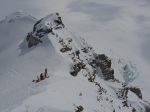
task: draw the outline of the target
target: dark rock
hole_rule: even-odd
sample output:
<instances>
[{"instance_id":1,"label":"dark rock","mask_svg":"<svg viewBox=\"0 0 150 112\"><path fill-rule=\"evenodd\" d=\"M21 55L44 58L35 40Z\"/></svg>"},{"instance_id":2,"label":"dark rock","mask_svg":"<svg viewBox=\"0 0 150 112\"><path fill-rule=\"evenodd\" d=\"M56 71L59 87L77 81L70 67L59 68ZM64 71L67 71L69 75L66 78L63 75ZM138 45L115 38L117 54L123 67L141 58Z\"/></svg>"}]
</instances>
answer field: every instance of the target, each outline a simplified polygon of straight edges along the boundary
<instances>
[{"instance_id":1,"label":"dark rock","mask_svg":"<svg viewBox=\"0 0 150 112\"><path fill-rule=\"evenodd\" d=\"M77 54L75 55L79 55L80 53L80 51L78 49L75 53Z\"/></svg>"},{"instance_id":2,"label":"dark rock","mask_svg":"<svg viewBox=\"0 0 150 112\"><path fill-rule=\"evenodd\" d=\"M108 69L102 70L102 74L103 73L105 79L107 80L112 79L114 79L114 69L110 68L106 68Z\"/></svg>"},{"instance_id":3,"label":"dark rock","mask_svg":"<svg viewBox=\"0 0 150 112\"><path fill-rule=\"evenodd\" d=\"M71 51L73 49L67 46L65 47L60 49L61 52L63 53L69 51Z\"/></svg>"},{"instance_id":4,"label":"dark rock","mask_svg":"<svg viewBox=\"0 0 150 112\"><path fill-rule=\"evenodd\" d=\"M96 60L94 58L93 60L89 60L88 63L90 65L94 68L98 67L96 65Z\"/></svg>"},{"instance_id":5,"label":"dark rock","mask_svg":"<svg viewBox=\"0 0 150 112\"><path fill-rule=\"evenodd\" d=\"M54 16L55 20L52 19L48 20L44 18L41 19L36 22L33 27L33 31L30 33L29 32L26 39L28 43L28 46L29 48L40 43L41 43L43 42L39 39L45 36L47 34L52 33L50 34L55 35L55 32L54 34L53 29L57 29L64 28L65 26L62 21L60 15L59 17L59 13L55 13L47 16L48 17ZM63 48L62 51L64 50Z\"/></svg>"},{"instance_id":6,"label":"dark rock","mask_svg":"<svg viewBox=\"0 0 150 112\"><path fill-rule=\"evenodd\" d=\"M142 94L140 89L135 87L124 87L124 88L120 90L120 94L121 93L123 97L124 95L127 99L127 95L129 90L134 93L141 99L142 99Z\"/></svg>"},{"instance_id":7,"label":"dark rock","mask_svg":"<svg viewBox=\"0 0 150 112\"><path fill-rule=\"evenodd\" d=\"M33 34L29 33L26 38L27 44L28 42L28 47L31 48L32 46L36 46L38 44L43 42L40 40L40 39L33 36L31 35Z\"/></svg>"},{"instance_id":8,"label":"dark rock","mask_svg":"<svg viewBox=\"0 0 150 112\"><path fill-rule=\"evenodd\" d=\"M120 90L116 93L119 99L126 100L127 98L128 92L128 88L121 88L123 89L118 89Z\"/></svg>"},{"instance_id":9,"label":"dark rock","mask_svg":"<svg viewBox=\"0 0 150 112\"><path fill-rule=\"evenodd\" d=\"M80 72L81 69L85 69L85 64L84 64L80 62L76 64L73 66L73 71L72 71L69 73L73 76L77 76L78 72Z\"/></svg>"},{"instance_id":10,"label":"dark rock","mask_svg":"<svg viewBox=\"0 0 150 112\"><path fill-rule=\"evenodd\" d=\"M98 54L98 56L96 58L100 60L106 60L108 57L104 54Z\"/></svg>"},{"instance_id":11,"label":"dark rock","mask_svg":"<svg viewBox=\"0 0 150 112\"><path fill-rule=\"evenodd\" d=\"M128 104L127 100L126 100L121 103L123 103L123 107L129 107Z\"/></svg>"},{"instance_id":12,"label":"dark rock","mask_svg":"<svg viewBox=\"0 0 150 112\"><path fill-rule=\"evenodd\" d=\"M90 82L94 82L95 78L95 76L92 76L88 78L89 83Z\"/></svg>"},{"instance_id":13,"label":"dark rock","mask_svg":"<svg viewBox=\"0 0 150 112\"><path fill-rule=\"evenodd\" d=\"M37 26L43 19L38 20L34 25L33 28L33 33L35 31Z\"/></svg>"},{"instance_id":14,"label":"dark rock","mask_svg":"<svg viewBox=\"0 0 150 112\"><path fill-rule=\"evenodd\" d=\"M145 106L145 110L147 111L144 112L150 112L150 106Z\"/></svg>"},{"instance_id":15,"label":"dark rock","mask_svg":"<svg viewBox=\"0 0 150 112\"><path fill-rule=\"evenodd\" d=\"M61 27L61 26L59 28L61 28L64 27L62 28L66 27L65 26L62 21L61 17L59 16L57 20L54 20L54 21L57 25L57 26L62 25L63 26ZM58 30L58 27L55 27L57 28Z\"/></svg>"},{"instance_id":16,"label":"dark rock","mask_svg":"<svg viewBox=\"0 0 150 112\"><path fill-rule=\"evenodd\" d=\"M68 42L71 43L72 42L72 38L68 38Z\"/></svg>"},{"instance_id":17,"label":"dark rock","mask_svg":"<svg viewBox=\"0 0 150 112\"><path fill-rule=\"evenodd\" d=\"M104 54L98 54L97 56L96 54L94 61L96 65L96 66L100 66L100 64L103 68L105 65L105 68L111 68L111 63L112 65L111 60L112 59L110 59Z\"/></svg>"},{"instance_id":18,"label":"dark rock","mask_svg":"<svg viewBox=\"0 0 150 112\"><path fill-rule=\"evenodd\" d=\"M69 73L73 76L77 76L78 72L76 71L72 71Z\"/></svg>"},{"instance_id":19,"label":"dark rock","mask_svg":"<svg viewBox=\"0 0 150 112\"><path fill-rule=\"evenodd\" d=\"M110 68L108 64L109 63L103 62L102 63L98 63L96 64L98 67L99 65L102 71L108 68Z\"/></svg>"},{"instance_id":20,"label":"dark rock","mask_svg":"<svg viewBox=\"0 0 150 112\"><path fill-rule=\"evenodd\" d=\"M40 29L36 31L36 36L40 38L42 38L44 35L49 33L54 34L53 29L52 28L48 28L46 29Z\"/></svg>"},{"instance_id":21,"label":"dark rock","mask_svg":"<svg viewBox=\"0 0 150 112\"><path fill-rule=\"evenodd\" d=\"M132 112L136 112L136 109L134 108L133 107Z\"/></svg>"},{"instance_id":22,"label":"dark rock","mask_svg":"<svg viewBox=\"0 0 150 112\"><path fill-rule=\"evenodd\" d=\"M112 59L110 59L104 54L95 54L95 59L94 59L88 63L94 68L100 68L104 77L105 80L108 80L113 79L114 81L114 69L111 68L111 63L112 65L111 60Z\"/></svg>"},{"instance_id":23,"label":"dark rock","mask_svg":"<svg viewBox=\"0 0 150 112\"><path fill-rule=\"evenodd\" d=\"M110 68L112 63L110 62L112 61L108 58L103 62L107 63L108 68Z\"/></svg>"},{"instance_id":24,"label":"dark rock","mask_svg":"<svg viewBox=\"0 0 150 112\"><path fill-rule=\"evenodd\" d=\"M129 90L136 94L141 100L142 98L142 93L140 89L135 87L130 87Z\"/></svg>"},{"instance_id":25,"label":"dark rock","mask_svg":"<svg viewBox=\"0 0 150 112\"><path fill-rule=\"evenodd\" d=\"M47 26L49 27L44 27L44 24L43 27L39 27L42 26L40 24L43 20L44 22L44 18L43 18L39 20L34 24L33 29L33 30L30 34L29 32L26 39L28 42L28 47L31 47L38 44L42 42L40 39L41 38L47 34L50 33L53 35L54 35L53 28L53 26L49 23L47 23ZM59 15L57 12L56 16L57 14L56 20L54 20L55 25L54 28L55 29L63 28L64 26L63 22L62 21L60 16L57 15Z\"/></svg>"},{"instance_id":26,"label":"dark rock","mask_svg":"<svg viewBox=\"0 0 150 112\"><path fill-rule=\"evenodd\" d=\"M74 111L77 112L82 112L84 110L83 106L80 105L80 106L75 107L78 108Z\"/></svg>"},{"instance_id":27,"label":"dark rock","mask_svg":"<svg viewBox=\"0 0 150 112\"><path fill-rule=\"evenodd\" d=\"M94 70L92 74L89 74L89 76L88 81L96 83L94 81L96 77L96 70Z\"/></svg>"},{"instance_id":28,"label":"dark rock","mask_svg":"<svg viewBox=\"0 0 150 112\"><path fill-rule=\"evenodd\" d=\"M86 48L82 48L81 50L85 53L88 53L90 51Z\"/></svg>"}]
</instances>

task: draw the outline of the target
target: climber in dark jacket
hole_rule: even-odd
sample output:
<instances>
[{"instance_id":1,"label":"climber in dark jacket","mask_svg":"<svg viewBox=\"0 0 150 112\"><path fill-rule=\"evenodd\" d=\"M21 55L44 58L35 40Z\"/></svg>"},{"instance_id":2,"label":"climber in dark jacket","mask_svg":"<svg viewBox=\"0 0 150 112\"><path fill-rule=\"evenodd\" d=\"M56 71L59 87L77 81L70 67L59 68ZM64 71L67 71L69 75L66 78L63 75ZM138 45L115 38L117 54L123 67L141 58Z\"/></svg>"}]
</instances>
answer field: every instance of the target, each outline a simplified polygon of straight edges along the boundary
<instances>
[{"instance_id":1,"label":"climber in dark jacket","mask_svg":"<svg viewBox=\"0 0 150 112\"><path fill-rule=\"evenodd\" d=\"M45 69L44 76L45 78L49 78L48 73L48 71L46 67Z\"/></svg>"},{"instance_id":2,"label":"climber in dark jacket","mask_svg":"<svg viewBox=\"0 0 150 112\"><path fill-rule=\"evenodd\" d=\"M45 79L43 73L41 73L40 76L40 80L44 80Z\"/></svg>"}]
</instances>

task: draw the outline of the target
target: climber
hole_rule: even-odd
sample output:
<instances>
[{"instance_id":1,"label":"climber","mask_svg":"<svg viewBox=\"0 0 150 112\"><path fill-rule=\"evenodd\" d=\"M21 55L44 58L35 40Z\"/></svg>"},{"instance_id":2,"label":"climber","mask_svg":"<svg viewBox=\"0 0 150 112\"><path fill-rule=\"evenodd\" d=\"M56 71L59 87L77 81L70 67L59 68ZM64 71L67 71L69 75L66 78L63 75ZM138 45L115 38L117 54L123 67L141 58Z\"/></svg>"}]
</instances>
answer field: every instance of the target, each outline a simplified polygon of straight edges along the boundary
<instances>
[{"instance_id":1,"label":"climber","mask_svg":"<svg viewBox=\"0 0 150 112\"><path fill-rule=\"evenodd\" d=\"M44 77L45 78L49 78L47 68L45 68Z\"/></svg>"},{"instance_id":2,"label":"climber","mask_svg":"<svg viewBox=\"0 0 150 112\"><path fill-rule=\"evenodd\" d=\"M42 72L40 75L40 80L44 80L45 78Z\"/></svg>"},{"instance_id":3,"label":"climber","mask_svg":"<svg viewBox=\"0 0 150 112\"><path fill-rule=\"evenodd\" d=\"M37 79L32 81L32 82L36 82L37 83L41 81L39 77L37 75Z\"/></svg>"},{"instance_id":4,"label":"climber","mask_svg":"<svg viewBox=\"0 0 150 112\"><path fill-rule=\"evenodd\" d=\"M36 83L41 81L40 80L39 76L38 75L37 78Z\"/></svg>"}]
</instances>

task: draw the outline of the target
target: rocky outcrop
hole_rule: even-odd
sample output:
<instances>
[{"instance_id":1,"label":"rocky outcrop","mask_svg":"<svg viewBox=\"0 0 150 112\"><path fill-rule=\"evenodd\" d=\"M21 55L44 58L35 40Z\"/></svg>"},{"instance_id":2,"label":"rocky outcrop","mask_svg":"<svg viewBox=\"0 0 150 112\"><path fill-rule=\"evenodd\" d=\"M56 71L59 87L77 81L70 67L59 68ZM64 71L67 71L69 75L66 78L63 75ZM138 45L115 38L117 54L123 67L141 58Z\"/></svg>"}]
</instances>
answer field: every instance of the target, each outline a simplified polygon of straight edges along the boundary
<instances>
[{"instance_id":1,"label":"rocky outcrop","mask_svg":"<svg viewBox=\"0 0 150 112\"><path fill-rule=\"evenodd\" d=\"M102 74L103 74L105 79L107 80L112 79L114 79L114 69L110 68L105 68L107 69L100 69L102 70Z\"/></svg>"},{"instance_id":2,"label":"rocky outcrop","mask_svg":"<svg viewBox=\"0 0 150 112\"><path fill-rule=\"evenodd\" d=\"M59 50L63 53L65 52L73 50L72 49L72 48L68 46L65 46Z\"/></svg>"},{"instance_id":3,"label":"rocky outcrop","mask_svg":"<svg viewBox=\"0 0 150 112\"><path fill-rule=\"evenodd\" d=\"M89 62L90 65L95 68L100 68L101 71L105 80L108 80L113 79L114 81L114 69L111 68L111 59L110 59L104 54L98 54L96 55L94 60L91 61L93 62Z\"/></svg>"},{"instance_id":4,"label":"rocky outcrop","mask_svg":"<svg viewBox=\"0 0 150 112\"><path fill-rule=\"evenodd\" d=\"M28 45L29 49L30 48L33 46L35 46L42 42L41 38L42 38L47 34L51 33L53 36L54 34L53 30L57 30L58 29L63 28L65 27L62 21L60 15L59 17L59 13L55 13L50 15L49 15L44 18L41 19L36 22L33 27L33 31L29 33L28 34L26 38Z\"/></svg>"},{"instance_id":5,"label":"rocky outcrop","mask_svg":"<svg viewBox=\"0 0 150 112\"><path fill-rule=\"evenodd\" d=\"M129 107L130 103L128 101L128 95L129 91L133 92L136 96L137 95L138 98L142 99L142 94L140 89L136 87L124 87L120 89L116 92L116 93L118 97L118 98L122 100L122 103L124 107ZM133 107L133 112L135 109ZM136 112L137 111L135 111L135 112Z\"/></svg>"},{"instance_id":6,"label":"rocky outcrop","mask_svg":"<svg viewBox=\"0 0 150 112\"><path fill-rule=\"evenodd\" d=\"M129 87L131 88L127 88L134 93L141 99L142 99L142 93L140 89L141 88L133 87Z\"/></svg>"},{"instance_id":7,"label":"rocky outcrop","mask_svg":"<svg viewBox=\"0 0 150 112\"><path fill-rule=\"evenodd\" d=\"M75 112L82 112L84 110L83 106L80 105L76 107Z\"/></svg>"},{"instance_id":8,"label":"rocky outcrop","mask_svg":"<svg viewBox=\"0 0 150 112\"><path fill-rule=\"evenodd\" d=\"M127 98L128 93L128 89L126 88L121 88L116 91L116 95L117 95L119 99L124 100L128 99Z\"/></svg>"},{"instance_id":9,"label":"rocky outcrop","mask_svg":"<svg viewBox=\"0 0 150 112\"><path fill-rule=\"evenodd\" d=\"M145 112L150 112L150 105L144 105L145 109Z\"/></svg>"},{"instance_id":10,"label":"rocky outcrop","mask_svg":"<svg viewBox=\"0 0 150 112\"><path fill-rule=\"evenodd\" d=\"M89 49L87 48L83 48L81 49L84 53L88 53L89 51Z\"/></svg>"},{"instance_id":11,"label":"rocky outcrop","mask_svg":"<svg viewBox=\"0 0 150 112\"><path fill-rule=\"evenodd\" d=\"M31 48L32 46L36 46L37 44L42 43L42 42L43 41L38 38L33 36L32 33L28 33L26 40L28 44L28 48Z\"/></svg>"},{"instance_id":12,"label":"rocky outcrop","mask_svg":"<svg viewBox=\"0 0 150 112\"><path fill-rule=\"evenodd\" d=\"M78 62L80 63L78 63L73 66L73 70L69 73L73 76L77 76L78 72L82 71L81 70L81 69L85 69L85 64Z\"/></svg>"}]
</instances>

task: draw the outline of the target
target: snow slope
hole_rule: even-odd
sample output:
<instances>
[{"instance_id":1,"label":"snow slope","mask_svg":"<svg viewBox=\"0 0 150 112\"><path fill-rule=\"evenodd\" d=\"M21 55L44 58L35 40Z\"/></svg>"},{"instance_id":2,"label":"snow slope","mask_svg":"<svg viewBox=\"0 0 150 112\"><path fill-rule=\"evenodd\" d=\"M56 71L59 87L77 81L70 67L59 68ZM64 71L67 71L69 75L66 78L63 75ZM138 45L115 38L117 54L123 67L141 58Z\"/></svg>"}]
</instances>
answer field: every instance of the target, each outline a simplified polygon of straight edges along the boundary
<instances>
[{"instance_id":1,"label":"snow slope","mask_svg":"<svg viewBox=\"0 0 150 112\"><path fill-rule=\"evenodd\" d=\"M35 88L32 84L32 81L34 77L35 77L47 67L51 67L48 70L53 71L57 70L63 61L59 56L60 55L56 54L51 42L47 39L45 39L46 43L42 45L35 49L28 49L27 50L26 45L22 44L22 42L26 36L28 32L32 30L32 26L37 21L31 17L25 15L19 14L17 14L17 16L22 16L16 19L13 18L16 17L16 14L16 13L7 17L4 22L2 21L0 26L1 28L1 44L0 61L1 62L0 67L0 80L1 78L0 85L0 98L2 102L0 104L0 110L1 110L10 106L17 103L17 104L25 98L31 94L35 92L31 90ZM10 20L14 22L10 23L9 22Z\"/></svg>"},{"instance_id":2,"label":"snow slope","mask_svg":"<svg viewBox=\"0 0 150 112\"><path fill-rule=\"evenodd\" d=\"M55 13L49 15L37 22L37 20L30 16L19 13L14 13L6 18L5 20L1 21L0 26L1 43L0 44L0 84L0 111L5 112L47 112L51 111L58 112L74 112L77 107L81 105L84 109L83 111L88 112L132 112L134 109L138 112L148 112L145 107L149 107L150 105L144 100L140 99L137 95L130 91L128 92L127 96L121 96L122 94L121 90L125 90L124 86L129 87L136 86L133 82L140 74L137 69L132 63L124 61L123 59L116 59L114 58L112 67L114 67L115 75L114 73L115 79L109 80L105 80L101 71L99 68L95 68L90 64L91 60L94 60L97 54L91 46L87 44L85 40L75 35L65 27L58 27L62 24L56 24L55 20L57 20L59 16ZM28 48L26 37L29 32L31 32L32 36L41 40L42 42L35 46ZM48 74L50 77L38 83L31 82L41 73L44 72L45 67L48 69ZM79 63L85 65L77 74L77 76L73 76L69 73L75 68L72 67ZM52 28L49 33L46 31ZM80 51L79 55L77 55L77 51ZM33 26L36 26L34 31ZM94 77L92 81L89 80ZM41 38L39 35L42 34ZM96 74L94 73L96 69ZM86 49L86 52L83 50Z\"/></svg>"}]
</instances>

